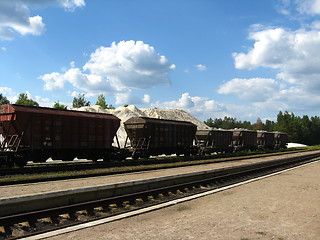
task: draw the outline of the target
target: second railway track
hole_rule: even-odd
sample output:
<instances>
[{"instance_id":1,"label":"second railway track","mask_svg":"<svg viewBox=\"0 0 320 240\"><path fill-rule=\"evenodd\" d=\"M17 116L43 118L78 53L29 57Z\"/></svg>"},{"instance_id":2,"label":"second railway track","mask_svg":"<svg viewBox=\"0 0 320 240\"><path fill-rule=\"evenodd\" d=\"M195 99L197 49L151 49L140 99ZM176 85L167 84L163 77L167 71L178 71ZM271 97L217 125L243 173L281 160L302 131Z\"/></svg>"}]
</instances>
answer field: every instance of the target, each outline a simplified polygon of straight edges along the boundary
<instances>
[{"instance_id":1,"label":"second railway track","mask_svg":"<svg viewBox=\"0 0 320 240\"><path fill-rule=\"evenodd\" d=\"M200 165L211 163L229 162L245 160L249 158L256 158L287 155L299 152L305 152L305 150L297 150L293 151L286 151L267 153L253 153L249 155L244 155L245 153L237 156L227 155L226 156L220 155L216 156L212 155L204 156L180 157L162 158L133 161L126 161L102 162L93 163L89 161L80 161L69 163L60 162L41 164L31 164L24 168L9 169L0 169L0 186L29 183L33 183L45 181L51 181L99 176L112 175L116 174L150 170L161 169L185 166ZM65 174L69 172L71 174Z\"/></svg>"},{"instance_id":2,"label":"second railway track","mask_svg":"<svg viewBox=\"0 0 320 240\"><path fill-rule=\"evenodd\" d=\"M169 201L176 198L214 189L223 186L229 185L259 176L264 175L303 163L313 161L320 156L320 152L316 152L302 156L298 156L251 164L247 164L239 166L212 170L199 173L176 175L178 176L167 178L159 178L151 180L125 184L110 188L108 192L106 189L97 189L94 192L90 191L64 193L65 202L57 205L58 194L44 197L46 198L21 199L15 202L1 202L0 227L1 225L3 230L2 238L17 238L54 229L107 217L113 216L117 214L144 207ZM26 209L20 209L14 208L15 204L21 206L22 202ZM5 213L3 209L9 209L13 209Z\"/></svg>"}]
</instances>

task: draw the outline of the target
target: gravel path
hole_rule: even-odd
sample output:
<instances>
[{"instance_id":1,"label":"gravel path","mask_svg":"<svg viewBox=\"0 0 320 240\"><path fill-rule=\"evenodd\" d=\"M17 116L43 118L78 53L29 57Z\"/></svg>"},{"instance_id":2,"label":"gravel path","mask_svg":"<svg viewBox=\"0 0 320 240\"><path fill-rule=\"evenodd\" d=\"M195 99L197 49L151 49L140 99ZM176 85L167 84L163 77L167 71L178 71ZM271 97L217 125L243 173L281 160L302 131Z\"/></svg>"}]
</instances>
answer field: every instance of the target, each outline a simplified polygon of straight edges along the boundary
<instances>
[{"instance_id":1,"label":"gravel path","mask_svg":"<svg viewBox=\"0 0 320 240\"><path fill-rule=\"evenodd\" d=\"M102 185L113 184L146 179L169 176L186 173L196 172L229 167L245 164L270 160L278 158L283 158L284 156L258 158L239 161L229 162L216 163L203 165L174 168L142 172L133 173L116 175L108 176L103 176L69 180L47 182L28 184L24 184L9 186L0 186L0 199L23 196L38 194L48 192L54 192L64 190L69 190L87 187L101 186ZM285 156L293 155L302 155L308 153L298 153L294 154L290 154Z\"/></svg>"},{"instance_id":2,"label":"gravel path","mask_svg":"<svg viewBox=\"0 0 320 240\"><path fill-rule=\"evenodd\" d=\"M120 239L158 239L169 240L184 239L259 240L315 240L320 239L320 162L312 164L271 177L232 189L156 211L122 220L50 238L50 240L71 239L111 239L115 240Z\"/></svg>"}]
</instances>

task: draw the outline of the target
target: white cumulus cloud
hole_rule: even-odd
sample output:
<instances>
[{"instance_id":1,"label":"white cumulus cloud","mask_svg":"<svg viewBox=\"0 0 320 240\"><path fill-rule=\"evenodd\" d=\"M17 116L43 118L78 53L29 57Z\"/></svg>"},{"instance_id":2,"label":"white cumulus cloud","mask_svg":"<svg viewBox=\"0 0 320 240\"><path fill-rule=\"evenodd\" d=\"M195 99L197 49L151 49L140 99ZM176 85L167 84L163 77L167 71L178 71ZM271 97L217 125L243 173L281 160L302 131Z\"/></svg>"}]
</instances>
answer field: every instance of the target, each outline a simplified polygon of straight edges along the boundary
<instances>
[{"instance_id":1,"label":"white cumulus cloud","mask_svg":"<svg viewBox=\"0 0 320 240\"><path fill-rule=\"evenodd\" d=\"M303 18L310 16L314 16L320 14L320 0L281 0L278 5L277 7L279 12L285 15L292 16L296 18L304 17Z\"/></svg>"},{"instance_id":2,"label":"white cumulus cloud","mask_svg":"<svg viewBox=\"0 0 320 240\"><path fill-rule=\"evenodd\" d=\"M282 28L272 28L253 32L250 35L250 39L254 41L253 47L246 53L234 53L235 65L237 69L252 69L260 67L270 68L278 70L279 72L277 76L280 79L292 84L297 84L306 89L315 90L320 91L320 70L319 66L320 60L320 55L315 53L320 51L320 32L317 30L309 30L301 29L294 31L286 30Z\"/></svg>"},{"instance_id":3,"label":"white cumulus cloud","mask_svg":"<svg viewBox=\"0 0 320 240\"><path fill-rule=\"evenodd\" d=\"M235 78L220 86L217 93L224 94L235 94L240 98L252 102L263 102L265 101L276 92L278 92L280 88L279 83L273 79L257 78L245 79Z\"/></svg>"},{"instance_id":4,"label":"white cumulus cloud","mask_svg":"<svg viewBox=\"0 0 320 240\"><path fill-rule=\"evenodd\" d=\"M122 41L118 43L113 42L110 47L101 47L91 54L91 58L83 67L84 71L88 71L92 74L94 74L107 77L111 84L120 91L126 88L138 88L136 89L149 88L157 84L166 85L170 85L171 83L168 76L169 72L175 69L175 65L168 62L167 58L158 54L153 47L140 41L134 41Z\"/></svg>"},{"instance_id":5,"label":"white cumulus cloud","mask_svg":"<svg viewBox=\"0 0 320 240\"><path fill-rule=\"evenodd\" d=\"M211 100L205 97L201 97L197 96L192 97L189 93L183 93L180 98L180 99L172 101L162 102L156 102L151 104L153 108L154 107L168 109L183 109L188 112L203 119L206 116L210 116L210 114L212 118L213 112L219 112L221 112L220 113L226 110L226 106L225 105L213 100Z\"/></svg>"},{"instance_id":6,"label":"white cumulus cloud","mask_svg":"<svg viewBox=\"0 0 320 240\"><path fill-rule=\"evenodd\" d=\"M278 27L265 27L260 25L256 25L251 28L249 39L253 40L253 46L245 53L233 53L236 68L250 70L260 68L273 69L270 73L274 75L272 78L251 78L247 79L237 78L231 80L221 85L217 92L221 94L233 94L244 100L251 102L253 107L260 109L268 109L274 111L284 110L295 111L310 111L320 104L320 97L318 96L320 91L320 70L319 66L320 62L320 57L317 53L320 49L320 32L316 22L309 29L303 28L296 30L285 29Z\"/></svg>"},{"instance_id":7,"label":"white cumulus cloud","mask_svg":"<svg viewBox=\"0 0 320 240\"><path fill-rule=\"evenodd\" d=\"M113 93L128 95L132 89L145 89L157 85L170 85L169 73L175 68L175 65L168 62L167 58L157 53L153 47L140 41L122 41L117 44L113 42L110 47L99 47L95 52L91 54L89 61L84 65L82 69L76 68L72 61L71 68L63 73L56 72L45 74L39 77L45 82L44 87L45 90L63 89L66 83L70 83L74 88L79 89L88 93L104 92ZM123 99L124 97L120 95L118 99ZM145 98L146 103L149 98ZM121 100L117 102L125 102Z\"/></svg>"},{"instance_id":8,"label":"white cumulus cloud","mask_svg":"<svg viewBox=\"0 0 320 240\"><path fill-rule=\"evenodd\" d=\"M297 9L299 13L306 14L315 15L320 14L320 0L296 0L297 5Z\"/></svg>"},{"instance_id":9,"label":"white cumulus cloud","mask_svg":"<svg viewBox=\"0 0 320 240\"><path fill-rule=\"evenodd\" d=\"M202 64L199 64L195 66L197 70L202 71L206 71L207 70L207 66Z\"/></svg>"},{"instance_id":10,"label":"white cumulus cloud","mask_svg":"<svg viewBox=\"0 0 320 240\"><path fill-rule=\"evenodd\" d=\"M143 98L137 96L132 93L132 91L127 91L129 92L121 93L117 93L115 96L116 100L116 104L121 105L130 104L128 105L134 104L132 105L146 104L150 104L151 100L151 99L150 95L146 94L143 97Z\"/></svg>"},{"instance_id":11,"label":"white cumulus cloud","mask_svg":"<svg viewBox=\"0 0 320 240\"><path fill-rule=\"evenodd\" d=\"M55 5L63 7L68 11L72 11L76 8L85 6L84 0L21 0L4 0L0 2L0 40L12 40L16 33L23 35L29 34L34 35L41 35L45 29L45 25L41 16L30 16L30 7L35 6L40 7L44 7L52 5Z\"/></svg>"}]
</instances>

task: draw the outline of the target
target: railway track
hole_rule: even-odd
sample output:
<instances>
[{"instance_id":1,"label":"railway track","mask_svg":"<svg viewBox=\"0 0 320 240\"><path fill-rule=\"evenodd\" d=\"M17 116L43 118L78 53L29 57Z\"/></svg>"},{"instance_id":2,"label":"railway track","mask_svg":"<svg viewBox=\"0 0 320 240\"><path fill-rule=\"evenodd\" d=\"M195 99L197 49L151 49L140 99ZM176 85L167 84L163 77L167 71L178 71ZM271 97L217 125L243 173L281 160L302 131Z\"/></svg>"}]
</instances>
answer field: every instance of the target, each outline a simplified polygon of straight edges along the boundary
<instances>
[{"instance_id":1,"label":"railway track","mask_svg":"<svg viewBox=\"0 0 320 240\"><path fill-rule=\"evenodd\" d=\"M185 158L181 157L165 158L159 158L143 160L118 161L110 162L99 162L93 163L88 161L67 163L63 162L59 163L31 164L25 168L11 169L0 169L0 186L41 182L46 181L51 181L72 179L89 177L93 177L128 173L141 171L161 169L194 165L200 165L204 164L245 160L249 158L255 158L275 156L290 154L299 152L303 152L306 150L300 150L298 151L294 151L271 153L244 155L237 156L223 155L213 156L215 155L203 156L194 156ZM24 176L17 179L10 176ZM100 171L88 172L90 170L98 170ZM72 174L62 174L67 172L72 172ZM179 162L176 166L167 164L174 164ZM62 173L53 175L49 173ZM44 173L44 175L38 176L36 175Z\"/></svg>"},{"instance_id":2,"label":"railway track","mask_svg":"<svg viewBox=\"0 0 320 240\"><path fill-rule=\"evenodd\" d=\"M318 160L320 156L320 153L312 153L308 155L277 159L270 161L244 165L191 174L186 176L178 175L170 179L158 179L153 182L142 182L121 187L118 185L118 191L109 191L109 193L104 189L104 194L110 194L106 196L99 195L96 191L95 195L102 196L97 200L93 198L59 206L54 206L50 207L50 203L53 199L45 199L46 205L40 204L34 204L34 208L16 213L7 213L0 217L0 225L2 229L1 239L14 239L24 237L33 236L32 239L39 239L49 235L42 235L54 231L59 231L67 227L71 230L90 226L94 224L117 220L123 214L131 215L138 214L144 211L151 211L155 206L162 207L168 206L170 202L177 203L181 197L191 200L193 194L202 194L205 192L214 193L217 189L252 179L270 174L305 163ZM2 204L1 209L7 207ZM65 194L64 198L69 198Z\"/></svg>"}]
</instances>

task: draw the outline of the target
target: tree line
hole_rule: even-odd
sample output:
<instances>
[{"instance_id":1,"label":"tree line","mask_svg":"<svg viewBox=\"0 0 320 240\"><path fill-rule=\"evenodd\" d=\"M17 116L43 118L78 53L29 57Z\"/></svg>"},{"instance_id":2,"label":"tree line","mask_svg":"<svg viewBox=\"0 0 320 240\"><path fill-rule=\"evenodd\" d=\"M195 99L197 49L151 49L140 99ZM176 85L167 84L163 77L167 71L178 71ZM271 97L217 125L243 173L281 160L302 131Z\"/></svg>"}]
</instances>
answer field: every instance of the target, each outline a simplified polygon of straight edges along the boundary
<instances>
[{"instance_id":1,"label":"tree line","mask_svg":"<svg viewBox=\"0 0 320 240\"><path fill-rule=\"evenodd\" d=\"M264 130L270 132L278 131L287 133L289 138L289 142L301 143L308 145L315 145L320 144L320 117L316 116L312 117L305 115L302 117L293 115L295 114L287 111L284 112L280 111L277 116L277 122L267 120L264 124L260 118L257 119L256 123L252 123L249 121L239 121L235 118L231 117L218 118L214 119L210 118L203 122L209 126L209 127L227 129L239 128L243 128L251 130Z\"/></svg>"},{"instance_id":2,"label":"tree line","mask_svg":"<svg viewBox=\"0 0 320 240\"><path fill-rule=\"evenodd\" d=\"M29 98L27 94L23 93L20 93L18 99L15 103L16 104L26 105L31 106L39 106L38 102L35 101ZM73 108L79 108L85 106L89 106L91 105L90 101L87 101L84 96L84 94L79 94L78 96L73 98ZM105 109L115 109L113 105L111 104L107 104L106 101L104 94L100 94L95 105L98 105ZM60 109L67 109L67 105L62 104L58 101L54 103L53 108ZM4 96L0 93L0 105L4 104L8 104L11 102L6 98L8 97Z\"/></svg>"}]
</instances>

